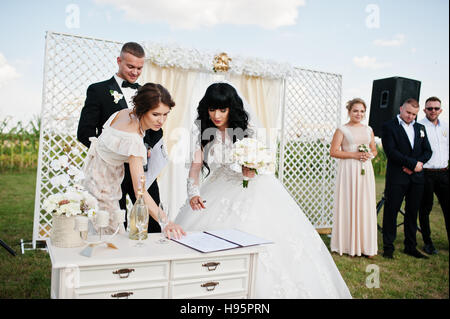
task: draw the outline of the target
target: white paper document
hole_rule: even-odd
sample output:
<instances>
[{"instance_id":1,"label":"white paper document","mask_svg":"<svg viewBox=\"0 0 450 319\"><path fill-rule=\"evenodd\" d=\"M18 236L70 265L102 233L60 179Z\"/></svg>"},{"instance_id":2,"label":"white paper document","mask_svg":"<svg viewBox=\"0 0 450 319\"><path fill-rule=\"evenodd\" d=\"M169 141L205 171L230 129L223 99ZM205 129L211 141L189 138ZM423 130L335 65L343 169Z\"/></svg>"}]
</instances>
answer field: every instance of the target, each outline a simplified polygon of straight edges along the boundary
<instances>
[{"instance_id":1,"label":"white paper document","mask_svg":"<svg viewBox=\"0 0 450 319\"><path fill-rule=\"evenodd\" d=\"M158 176L162 170L168 163L168 157L164 143L162 137L153 147L150 151L150 157L147 159L148 161L147 171L145 173L146 180L145 185L146 183L146 189L148 189Z\"/></svg>"},{"instance_id":2,"label":"white paper document","mask_svg":"<svg viewBox=\"0 0 450 319\"><path fill-rule=\"evenodd\" d=\"M201 252L205 253L224 250L263 244L268 244L273 242L236 229L226 229L224 230L219 230L200 232L193 232L188 234L180 239L171 239L174 241Z\"/></svg>"},{"instance_id":3,"label":"white paper document","mask_svg":"<svg viewBox=\"0 0 450 319\"><path fill-rule=\"evenodd\" d=\"M204 232L223 239L236 244L243 247L248 246L263 244L268 244L273 242L271 241L251 234L235 229L225 229L223 230L206 231Z\"/></svg>"},{"instance_id":4,"label":"white paper document","mask_svg":"<svg viewBox=\"0 0 450 319\"><path fill-rule=\"evenodd\" d=\"M172 240L189 247L201 252L205 253L210 252L230 249L239 247L238 245L216 237L203 232L196 232L194 233L189 233L181 238L179 239L172 239Z\"/></svg>"}]
</instances>

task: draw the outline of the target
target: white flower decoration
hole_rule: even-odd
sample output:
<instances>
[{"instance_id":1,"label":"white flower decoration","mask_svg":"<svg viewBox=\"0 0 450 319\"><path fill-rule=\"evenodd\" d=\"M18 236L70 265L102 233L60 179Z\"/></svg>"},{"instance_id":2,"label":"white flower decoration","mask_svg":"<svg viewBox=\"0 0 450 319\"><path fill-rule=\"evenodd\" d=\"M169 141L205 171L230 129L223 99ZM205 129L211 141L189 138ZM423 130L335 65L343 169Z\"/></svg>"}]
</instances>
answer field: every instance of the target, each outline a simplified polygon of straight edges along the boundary
<instances>
[{"instance_id":1,"label":"white flower decoration","mask_svg":"<svg viewBox=\"0 0 450 319\"><path fill-rule=\"evenodd\" d=\"M110 89L110 93L114 98L114 103L116 104L123 98L123 94L118 93L117 91L111 90Z\"/></svg>"}]
</instances>

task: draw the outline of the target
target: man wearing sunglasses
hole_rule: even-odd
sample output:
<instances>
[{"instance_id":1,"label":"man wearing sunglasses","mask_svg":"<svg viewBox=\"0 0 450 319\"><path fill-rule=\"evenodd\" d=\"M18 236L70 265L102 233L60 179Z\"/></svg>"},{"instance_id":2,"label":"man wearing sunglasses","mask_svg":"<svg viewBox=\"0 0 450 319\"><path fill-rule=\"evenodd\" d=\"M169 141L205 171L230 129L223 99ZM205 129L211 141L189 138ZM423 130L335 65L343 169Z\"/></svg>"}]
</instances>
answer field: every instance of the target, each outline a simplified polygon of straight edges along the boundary
<instances>
[{"instance_id":1,"label":"man wearing sunglasses","mask_svg":"<svg viewBox=\"0 0 450 319\"><path fill-rule=\"evenodd\" d=\"M448 238L449 238L449 177L448 167L449 155L449 127L447 123L438 118L442 112L441 103L440 99L436 97L431 97L426 100L424 111L426 117L419 122L426 127L427 134L433 153L429 161L424 164L425 185L422 202L419 211L419 219L423 240L425 245L422 249L428 254L437 254L438 252L431 239L431 232L430 228L429 217L433 204L433 195L436 194L442 209Z\"/></svg>"}]
</instances>

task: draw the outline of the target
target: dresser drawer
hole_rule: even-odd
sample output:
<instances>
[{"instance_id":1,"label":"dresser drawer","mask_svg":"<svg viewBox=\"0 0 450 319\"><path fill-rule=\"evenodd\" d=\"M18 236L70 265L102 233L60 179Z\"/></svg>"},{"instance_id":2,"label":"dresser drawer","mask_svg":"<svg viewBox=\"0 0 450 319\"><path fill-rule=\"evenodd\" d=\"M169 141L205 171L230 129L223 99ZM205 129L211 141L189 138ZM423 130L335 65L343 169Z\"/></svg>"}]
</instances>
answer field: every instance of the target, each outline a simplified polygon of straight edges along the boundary
<instances>
[{"instance_id":1,"label":"dresser drawer","mask_svg":"<svg viewBox=\"0 0 450 319\"><path fill-rule=\"evenodd\" d=\"M238 294L243 295L247 293L248 289L248 277L244 274L239 276L227 276L211 277L207 279L188 280L176 281L172 282L170 286L172 298L178 299L183 298L207 298L227 294Z\"/></svg>"},{"instance_id":2,"label":"dresser drawer","mask_svg":"<svg viewBox=\"0 0 450 319\"><path fill-rule=\"evenodd\" d=\"M97 286L98 285L133 282L138 281L153 281L168 280L169 276L169 268L170 270L169 262L157 262L153 263L138 263L122 264L103 266L84 267L80 269L79 276L79 287Z\"/></svg>"},{"instance_id":3,"label":"dresser drawer","mask_svg":"<svg viewBox=\"0 0 450 319\"><path fill-rule=\"evenodd\" d=\"M221 257L215 258L195 259L174 261L172 264L172 279L175 280L189 278L232 274L239 273L247 273L249 270L249 265L250 259L249 255L239 255L235 256Z\"/></svg>"},{"instance_id":4,"label":"dresser drawer","mask_svg":"<svg viewBox=\"0 0 450 319\"><path fill-rule=\"evenodd\" d=\"M109 286L85 288L81 288L75 289L75 298L84 299L160 299L168 297L168 287L167 282L163 282L159 283L140 283L136 285L123 285Z\"/></svg>"}]
</instances>

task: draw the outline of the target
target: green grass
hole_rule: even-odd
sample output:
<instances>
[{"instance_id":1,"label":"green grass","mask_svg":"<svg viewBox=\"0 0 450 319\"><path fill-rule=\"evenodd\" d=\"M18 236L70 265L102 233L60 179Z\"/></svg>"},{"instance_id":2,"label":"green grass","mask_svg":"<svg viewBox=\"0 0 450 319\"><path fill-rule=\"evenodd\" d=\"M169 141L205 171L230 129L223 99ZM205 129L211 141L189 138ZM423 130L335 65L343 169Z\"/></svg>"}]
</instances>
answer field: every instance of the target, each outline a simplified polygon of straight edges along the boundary
<instances>
[{"instance_id":1,"label":"green grass","mask_svg":"<svg viewBox=\"0 0 450 319\"><path fill-rule=\"evenodd\" d=\"M403 228L399 227L396 242L395 260L386 260L381 256L382 248L382 239L379 232L379 255L372 259L358 257L340 256L334 253L332 255L354 298L382 299L413 298L449 298L449 265L448 254L449 248L447 240L442 212L439 205L435 203L431 217L432 237L439 254L431 257L427 260L418 260L402 253L403 245ZM0 247L0 299L11 298L50 298L51 264L48 254L43 251L26 251L23 256L20 251L20 238L31 242L33 227L33 219L36 172L31 170L22 172L6 172L0 173L0 238L17 252L17 256L13 257L4 249ZM366 288L366 277L370 275L366 271L367 266L372 264L378 266L380 271L380 288ZM377 178L377 199L379 199L384 188L384 178ZM419 249L424 245L419 232L417 236ZM328 236L322 235L323 239L328 246L330 240ZM381 225L381 214L378 221Z\"/></svg>"},{"instance_id":2,"label":"green grass","mask_svg":"<svg viewBox=\"0 0 450 319\"><path fill-rule=\"evenodd\" d=\"M34 199L35 195L36 173L35 169L17 173L2 172L0 175L0 239L16 251L17 255L15 258L0 246L0 298L50 298L50 293L51 263L48 254L44 251L37 250L29 251L22 255L20 249L20 239L24 239L24 241L31 241L33 230Z\"/></svg>"},{"instance_id":3,"label":"green grass","mask_svg":"<svg viewBox=\"0 0 450 319\"><path fill-rule=\"evenodd\" d=\"M396 250L394 254L396 260L388 260L382 257L382 235L378 231L378 255L371 259L360 257L352 257L345 255L340 256L336 253L331 254L335 261L354 298L384 299L415 298L413 299L449 298L449 248L442 211L436 199L430 217L433 242L439 251L438 255L430 256L428 260L414 258L403 253L403 246L404 237L403 226L398 227L395 245ZM372 273L366 272L367 266L373 264L379 267L380 288L366 288L366 277ZM381 198L384 187L384 177L376 177L377 201ZM424 244L420 233L417 232L417 247L420 251ZM330 238L322 234L323 241L329 246ZM382 225L382 209L378 217L378 224ZM403 222L403 216L399 214L398 223Z\"/></svg>"}]
</instances>

